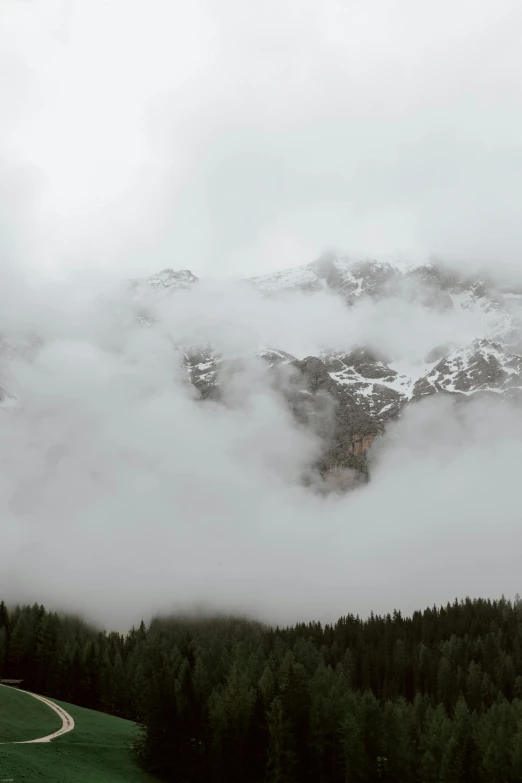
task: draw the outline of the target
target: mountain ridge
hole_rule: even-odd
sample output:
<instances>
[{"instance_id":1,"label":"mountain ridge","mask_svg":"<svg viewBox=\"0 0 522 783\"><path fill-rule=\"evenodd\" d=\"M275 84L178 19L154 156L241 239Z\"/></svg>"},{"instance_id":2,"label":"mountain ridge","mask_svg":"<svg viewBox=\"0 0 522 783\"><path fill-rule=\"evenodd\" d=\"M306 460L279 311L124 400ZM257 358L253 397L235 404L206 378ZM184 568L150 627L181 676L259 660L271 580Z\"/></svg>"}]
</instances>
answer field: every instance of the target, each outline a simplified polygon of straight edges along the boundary
<instances>
[{"instance_id":1,"label":"mountain ridge","mask_svg":"<svg viewBox=\"0 0 522 783\"><path fill-rule=\"evenodd\" d=\"M343 306L354 308L366 302L377 303L389 300L394 307L406 302L443 316L451 311L474 313L483 332L464 344L439 343L406 372L398 359L368 345L356 344L346 351L328 347L315 356L297 356L287 351L285 344L260 347L252 358L266 368L268 383L280 393L298 424L314 431L324 440L323 454L314 467L323 477L349 473L348 484L353 484L352 471L364 480L368 477L367 452L374 441L384 430L388 421L398 418L409 403L436 394L470 396L486 392L522 398L522 342L521 333L522 293L501 290L485 275L465 276L433 262L403 269L375 260L357 261L333 254L324 254L318 260L302 266L242 281L263 297L284 299L290 295L331 295L340 300ZM245 370L244 357L222 355L208 342L198 345L183 345L174 333L170 338L180 357L180 366L199 401L223 402L223 383ZM204 284L189 270L165 269L151 276L128 281L126 295L135 324L149 328L160 318L154 304L169 308L179 292L188 293ZM16 406L16 398L0 379L0 407Z\"/></svg>"},{"instance_id":2,"label":"mountain ridge","mask_svg":"<svg viewBox=\"0 0 522 783\"><path fill-rule=\"evenodd\" d=\"M359 345L348 351L325 350L318 356L297 357L286 351L284 345L266 347L258 352L258 357L266 362L272 371L284 365L296 373L293 390L285 396L297 420L303 423L310 415L304 417L297 402L300 394L309 394L319 408L318 395L326 395L334 401L335 430L326 438L325 450L317 465L323 477L348 468L367 478L368 471L366 454L376 437L383 432L388 421L399 417L409 403L430 395L443 394L472 396L476 393L522 394L522 358L515 349L520 336L520 317L508 302L521 304L522 295L502 291L485 275L464 275L433 262L403 269L386 262L371 260L357 261L333 254L326 254L312 263L248 279L243 281L269 298L298 294L312 296L325 293L337 296L350 308L365 301L406 300L440 313L473 311L483 319L485 336L477 336L465 345L436 345L418 366L416 374L400 372L394 362L368 346ZM195 352L185 353L185 365L189 379L204 399L219 400L220 371L227 362L207 345ZM166 270L160 274L169 282L162 290L185 290L199 281L191 273Z\"/></svg>"}]
</instances>

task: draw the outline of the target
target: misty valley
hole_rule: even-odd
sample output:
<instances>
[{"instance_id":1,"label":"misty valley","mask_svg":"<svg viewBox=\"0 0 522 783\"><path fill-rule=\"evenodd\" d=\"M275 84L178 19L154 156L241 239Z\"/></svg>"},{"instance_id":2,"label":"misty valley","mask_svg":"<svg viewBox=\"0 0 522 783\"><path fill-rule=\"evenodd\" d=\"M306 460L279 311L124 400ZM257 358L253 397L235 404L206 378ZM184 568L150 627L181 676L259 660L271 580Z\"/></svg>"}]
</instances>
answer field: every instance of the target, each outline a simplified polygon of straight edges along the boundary
<instances>
[{"instance_id":1,"label":"misty valley","mask_svg":"<svg viewBox=\"0 0 522 783\"><path fill-rule=\"evenodd\" d=\"M0 0L0 783L522 783L522 535L520 491L522 458L522 2L518 0L319 0L218 0Z\"/></svg>"},{"instance_id":2,"label":"misty valley","mask_svg":"<svg viewBox=\"0 0 522 783\"><path fill-rule=\"evenodd\" d=\"M432 262L408 268L326 254L311 264L258 278L227 282L207 281L181 269L92 289L57 282L36 290L24 283L1 339L4 559L0 581L0 763L15 780L31 760L29 748L52 737L53 754L38 771L57 780L107 780L264 783L522 781L522 612L520 600L450 599L451 594L478 595L503 583L515 596L519 570L507 567L520 520L511 494L518 483L522 438L521 295L501 281ZM42 715L28 712L32 694L45 697L62 713Z\"/></svg>"}]
</instances>

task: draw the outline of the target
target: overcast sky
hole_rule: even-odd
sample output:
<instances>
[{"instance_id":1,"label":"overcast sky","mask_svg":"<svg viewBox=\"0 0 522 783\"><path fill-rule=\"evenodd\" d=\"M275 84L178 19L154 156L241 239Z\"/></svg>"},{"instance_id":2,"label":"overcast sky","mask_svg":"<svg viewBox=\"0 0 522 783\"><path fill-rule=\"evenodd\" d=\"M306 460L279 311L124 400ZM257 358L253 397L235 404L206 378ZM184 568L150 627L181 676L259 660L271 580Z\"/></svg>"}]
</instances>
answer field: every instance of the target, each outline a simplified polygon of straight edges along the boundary
<instances>
[{"instance_id":1,"label":"overcast sky","mask_svg":"<svg viewBox=\"0 0 522 783\"><path fill-rule=\"evenodd\" d=\"M311 261L329 246L357 255L416 262L437 255L522 278L522 3L518 0L262 0L0 0L0 334L5 341L0 381L20 402L2 410L0 448L0 591L5 598L84 610L102 622L122 627L152 612L212 601L214 607L245 610L278 621L333 619L345 611L406 611L468 595L511 596L520 588L522 538L519 491L522 442L521 412L501 397L460 407L440 397L409 408L372 450L372 482L344 496L321 496L301 487L298 478L325 446L297 426L253 355L259 346L286 349L302 358L327 346L368 344L407 364L421 363L433 347L488 336L489 320L473 310L438 313L407 300L363 301L351 310L324 292L270 300L246 285L213 279L164 300L161 319L147 330L138 325L120 288L103 278L104 299L95 299L84 270L117 278L152 273L167 266L217 278L254 275ZM185 381L172 343L212 343L226 355L244 357L245 370L223 381L230 405L200 404ZM23 276L30 270L43 273L44 285L27 287ZM39 350L28 348L35 334L42 342Z\"/></svg>"},{"instance_id":2,"label":"overcast sky","mask_svg":"<svg viewBox=\"0 0 522 783\"><path fill-rule=\"evenodd\" d=\"M156 270L163 267L190 268L198 275L249 275L306 262L331 245L355 253L420 260L433 253L517 267L522 246L519 206L522 201L522 4L516 0L439 0L434 4L408 0L267 0L255 4L229 0L0 0L0 64L2 200L23 230L25 241L18 261L54 274L84 268L105 268L118 275Z\"/></svg>"}]
</instances>

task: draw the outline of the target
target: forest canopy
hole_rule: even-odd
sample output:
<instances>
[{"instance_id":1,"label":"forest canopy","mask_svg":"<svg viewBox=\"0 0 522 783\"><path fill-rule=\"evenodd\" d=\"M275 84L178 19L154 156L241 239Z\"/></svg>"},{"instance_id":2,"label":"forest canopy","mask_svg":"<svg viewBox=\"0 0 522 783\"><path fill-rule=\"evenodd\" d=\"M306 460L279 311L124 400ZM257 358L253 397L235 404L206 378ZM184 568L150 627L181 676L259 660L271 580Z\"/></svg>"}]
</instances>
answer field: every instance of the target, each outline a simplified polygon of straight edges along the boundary
<instances>
[{"instance_id":1,"label":"forest canopy","mask_svg":"<svg viewBox=\"0 0 522 783\"><path fill-rule=\"evenodd\" d=\"M228 781L282 783L346 783L378 780L429 783L441 781L521 781L522 771L522 601L469 599L403 616L400 612L364 619L349 614L330 626L315 622L277 629L239 617L161 617L123 634L97 630L76 617L46 611L42 605L8 607L0 601L0 678L22 678L25 689L130 719L139 724L132 750L146 767L166 781Z\"/></svg>"}]
</instances>

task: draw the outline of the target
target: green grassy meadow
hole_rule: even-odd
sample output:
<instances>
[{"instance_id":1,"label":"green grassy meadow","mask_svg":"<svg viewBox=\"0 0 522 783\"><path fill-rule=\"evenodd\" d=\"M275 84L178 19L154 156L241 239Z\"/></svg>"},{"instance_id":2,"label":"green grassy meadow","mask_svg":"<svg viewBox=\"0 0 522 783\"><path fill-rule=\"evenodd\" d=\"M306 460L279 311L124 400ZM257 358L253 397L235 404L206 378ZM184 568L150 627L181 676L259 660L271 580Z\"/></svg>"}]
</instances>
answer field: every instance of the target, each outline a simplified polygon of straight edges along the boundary
<instances>
[{"instance_id":1,"label":"green grassy meadow","mask_svg":"<svg viewBox=\"0 0 522 783\"><path fill-rule=\"evenodd\" d=\"M35 739L49 734L61 728L62 722L58 715L43 703L19 690L12 688L0 686L0 743L9 742L18 742Z\"/></svg>"},{"instance_id":2,"label":"green grassy meadow","mask_svg":"<svg viewBox=\"0 0 522 783\"><path fill-rule=\"evenodd\" d=\"M141 770L130 751L129 746L135 736L135 726L132 722L63 702L53 700L67 711L75 720L75 729L49 743L18 745L0 745L0 780L21 783L101 783L154 783L157 779ZM4 698L5 688L0 688L0 736L31 739L48 734L61 727L61 720L51 709L22 691L12 691ZM23 726L24 714L27 718L27 732ZM21 699L26 699L30 706L23 706ZM40 712L40 708L49 712L49 716Z\"/></svg>"}]
</instances>

